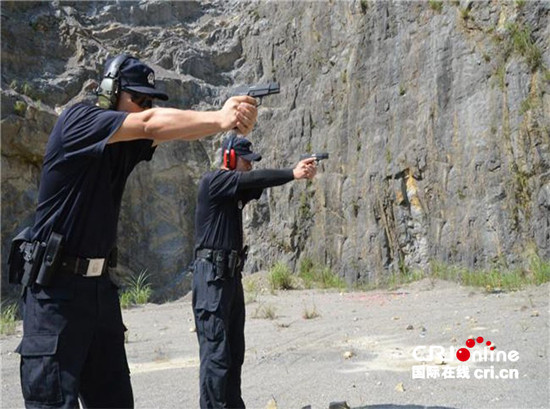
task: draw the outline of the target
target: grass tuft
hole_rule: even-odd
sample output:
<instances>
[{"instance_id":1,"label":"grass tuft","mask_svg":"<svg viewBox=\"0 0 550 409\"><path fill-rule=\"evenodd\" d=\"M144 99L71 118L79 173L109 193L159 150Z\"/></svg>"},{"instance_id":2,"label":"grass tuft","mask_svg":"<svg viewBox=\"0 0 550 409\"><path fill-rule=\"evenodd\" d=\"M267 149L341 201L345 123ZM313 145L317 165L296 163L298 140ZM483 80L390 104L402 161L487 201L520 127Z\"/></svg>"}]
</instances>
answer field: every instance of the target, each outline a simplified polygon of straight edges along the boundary
<instances>
[{"instance_id":1,"label":"grass tuft","mask_svg":"<svg viewBox=\"0 0 550 409\"><path fill-rule=\"evenodd\" d=\"M146 304L149 300L152 294L152 290L149 282L149 275L147 274L147 270L143 270L140 274L131 276L127 281L125 288L120 295L120 303L122 308L129 308L129 306Z\"/></svg>"},{"instance_id":2,"label":"grass tuft","mask_svg":"<svg viewBox=\"0 0 550 409\"><path fill-rule=\"evenodd\" d=\"M531 283L537 285L539 285L550 281L550 262L542 260L537 254L533 254L529 256L529 270L528 270Z\"/></svg>"},{"instance_id":3,"label":"grass tuft","mask_svg":"<svg viewBox=\"0 0 550 409\"><path fill-rule=\"evenodd\" d=\"M542 260L535 254L530 256L528 268L524 270L520 268L512 269L500 268L496 267L489 269L470 270L464 267L449 265L435 261L431 263L431 268L430 277L433 279L439 279L456 282L462 285L486 288L487 292L502 291L513 291L522 289L525 285L538 285L550 281L550 263Z\"/></svg>"},{"instance_id":4,"label":"grass tuft","mask_svg":"<svg viewBox=\"0 0 550 409\"><path fill-rule=\"evenodd\" d=\"M276 309L275 307L269 304L265 305L261 303L256 309L253 315L253 318L256 318L273 320L277 318Z\"/></svg>"},{"instance_id":5,"label":"grass tuft","mask_svg":"<svg viewBox=\"0 0 550 409\"><path fill-rule=\"evenodd\" d=\"M19 116L24 117L27 109L27 104L23 101L19 100L14 103L14 110L15 114Z\"/></svg>"},{"instance_id":6,"label":"grass tuft","mask_svg":"<svg viewBox=\"0 0 550 409\"><path fill-rule=\"evenodd\" d=\"M324 289L333 288L344 289L346 288L346 284L343 279L336 274L327 266L316 265L310 258L303 258L300 264L299 271L299 276L303 281L305 287L309 289L314 288L320 288Z\"/></svg>"},{"instance_id":7,"label":"grass tuft","mask_svg":"<svg viewBox=\"0 0 550 409\"><path fill-rule=\"evenodd\" d=\"M304 307L304 311L302 317L305 319L313 319L319 317L320 317L320 315L317 310L315 304L313 304L312 308Z\"/></svg>"},{"instance_id":8,"label":"grass tuft","mask_svg":"<svg viewBox=\"0 0 550 409\"><path fill-rule=\"evenodd\" d=\"M429 0L428 3L430 8L438 13L441 13L443 6L443 1L439 0Z\"/></svg>"},{"instance_id":9,"label":"grass tuft","mask_svg":"<svg viewBox=\"0 0 550 409\"><path fill-rule=\"evenodd\" d=\"M0 318L0 334L5 335L11 335L15 333L16 324L17 320L18 312L18 304L13 301L7 301L1 305Z\"/></svg>"},{"instance_id":10,"label":"grass tuft","mask_svg":"<svg viewBox=\"0 0 550 409\"><path fill-rule=\"evenodd\" d=\"M509 23L506 27L510 35L510 39L513 50L518 54L526 58L527 63L533 72L542 65L542 54L541 50L534 42L532 38L530 29L527 27L523 27L516 23Z\"/></svg>"},{"instance_id":11,"label":"grass tuft","mask_svg":"<svg viewBox=\"0 0 550 409\"><path fill-rule=\"evenodd\" d=\"M277 262L271 269L268 276L270 288L272 291L279 290L289 290L295 288L293 280L292 275L289 268L285 263L281 262Z\"/></svg>"},{"instance_id":12,"label":"grass tuft","mask_svg":"<svg viewBox=\"0 0 550 409\"><path fill-rule=\"evenodd\" d=\"M249 277L245 278L247 279L243 279L243 288L244 292L245 304L249 304L258 301L258 297L260 290L257 281Z\"/></svg>"}]
</instances>

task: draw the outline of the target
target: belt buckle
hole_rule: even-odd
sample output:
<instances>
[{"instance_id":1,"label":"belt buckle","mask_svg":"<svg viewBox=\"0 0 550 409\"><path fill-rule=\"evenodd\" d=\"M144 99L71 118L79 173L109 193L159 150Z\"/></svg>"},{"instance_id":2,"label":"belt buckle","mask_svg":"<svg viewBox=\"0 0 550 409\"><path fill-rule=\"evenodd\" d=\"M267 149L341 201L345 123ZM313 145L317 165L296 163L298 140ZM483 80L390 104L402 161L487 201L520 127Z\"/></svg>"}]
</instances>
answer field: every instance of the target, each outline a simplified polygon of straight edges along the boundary
<instances>
[{"instance_id":1,"label":"belt buckle","mask_svg":"<svg viewBox=\"0 0 550 409\"><path fill-rule=\"evenodd\" d=\"M104 258L97 258L95 259L87 259L88 261L88 267L86 272L85 277L97 277L102 275L104 264L106 259Z\"/></svg>"}]
</instances>

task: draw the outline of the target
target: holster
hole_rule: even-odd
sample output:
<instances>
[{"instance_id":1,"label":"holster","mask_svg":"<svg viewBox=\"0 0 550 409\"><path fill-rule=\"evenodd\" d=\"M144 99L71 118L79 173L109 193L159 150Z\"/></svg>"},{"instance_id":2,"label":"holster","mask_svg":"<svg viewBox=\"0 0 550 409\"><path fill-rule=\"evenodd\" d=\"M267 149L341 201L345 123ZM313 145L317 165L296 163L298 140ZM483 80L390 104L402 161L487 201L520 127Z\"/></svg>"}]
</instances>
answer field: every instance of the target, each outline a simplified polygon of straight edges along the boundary
<instances>
[{"instance_id":1,"label":"holster","mask_svg":"<svg viewBox=\"0 0 550 409\"><path fill-rule=\"evenodd\" d=\"M46 243L38 241L30 242L24 243L24 257L23 255L25 261L23 269L23 276L20 283L27 287L34 283L41 265L42 259L43 254L46 247Z\"/></svg>"},{"instance_id":2,"label":"holster","mask_svg":"<svg viewBox=\"0 0 550 409\"><path fill-rule=\"evenodd\" d=\"M24 258L26 244L31 241L31 227L26 227L12 240L7 263L8 271L8 282L11 284L21 284L22 279L24 272L25 259Z\"/></svg>"},{"instance_id":3,"label":"holster","mask_svg":"<svg viewBox=\"0 0 550 409\"><path fill-rule=\"evenodd\" d=\"M56 271L59 267L62 251L63 236L54 232L52 232L46 242L36 241L31 241L30 232L30 228L27 228L18 235L12 242L12 247L10 252L9 267L9 279L10 283L22 284L27 287L35 283L45 286L49 285Z\"/></svg>"}]
</instances>

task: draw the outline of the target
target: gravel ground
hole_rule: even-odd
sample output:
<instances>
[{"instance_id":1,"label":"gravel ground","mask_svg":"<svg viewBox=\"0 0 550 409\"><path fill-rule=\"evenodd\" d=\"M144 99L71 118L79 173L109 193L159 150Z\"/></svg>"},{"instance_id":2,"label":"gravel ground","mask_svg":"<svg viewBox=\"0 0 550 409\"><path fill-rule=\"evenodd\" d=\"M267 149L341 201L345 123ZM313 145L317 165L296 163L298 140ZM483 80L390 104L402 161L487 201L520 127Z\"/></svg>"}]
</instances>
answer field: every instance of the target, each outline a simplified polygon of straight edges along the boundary
<instances>
[{"instance_id":1,"label":"gravel ground","mask_svg":"<svg viewBox=\"0 0 550 409\"><path fill-rule=\"evenodd\" d=\"M315 290L294 290L275 293L260 291L248 295L246 334L247 345L243 376L243 396L249 408L328 408L331 402L346 401L350 408L388 409L393 408L550 408L549 379L549 284L514 292L488 294L480 289L461 287L450 282L424 280L392 291L346 292ZM127 350L132 374L136 408L198 408L198 346L193 327L190 299L188 295L175 302L132 308L123 312L128 332ZM2 408L23 408L18 375L19 356L13 352L22 336L20 324L15 335L2 337ZM466 339L480 336L492 343L509 361L460 362L455 357L455 350L465 347ZM446 356L430 357L422 346L444 347ZM471 348L470 352L485 353L481 344ZM319 314L314 318L304 319L305 312ZM516 359L510 351L518 351Z\"/></svg>"}]
</instances>

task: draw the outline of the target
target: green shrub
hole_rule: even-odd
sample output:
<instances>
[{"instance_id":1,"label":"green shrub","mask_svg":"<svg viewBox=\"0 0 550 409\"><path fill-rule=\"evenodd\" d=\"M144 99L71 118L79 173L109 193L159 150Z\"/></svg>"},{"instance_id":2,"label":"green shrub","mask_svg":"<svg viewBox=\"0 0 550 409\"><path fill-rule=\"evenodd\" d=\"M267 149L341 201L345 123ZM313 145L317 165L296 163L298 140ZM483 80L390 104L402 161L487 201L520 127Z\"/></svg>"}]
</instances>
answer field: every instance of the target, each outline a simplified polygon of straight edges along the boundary
<instances>
[{"instance_id":1,"label":"green shrub","mask_svg":"<svg viewBox=\"0 0 550 409\"><path fill-rule=\"evenodd\" d=\"M303 280L305 288L324 288L322 289L335 288L342 289L346 288L345 282L327 266L316 265L311 259L305 258L300 262L299 273L299 277Z\"/></svg>"},{"instance_id":2,"label":"green shrub","mask_svg":"<svg viewBox=\"0 0 550 409\"><path fill-rule=\"evenodd\" d=\"M489 269L483 269L471 270L464 267L449 265L439 262L433 261L431 264L431 278L457 282L462 285L479 287L483 287L488 291L500 290L505 291L519 290L526 285L538 285L550 281L550 263L542 260L538 255L534 254L529 257L529 267L527 272L519 268L513 269L508 269L504 267L496 267Z\"/></svg>"},{"instance_id":3,"label":"green shrub","mask_svg":"<svg viewBox=\"0 0 550 409\"><path fill-rule=\"evenodd\" d=\"M410 270L403 265L401 265L400 270L390 273L388 277L381 285L391 290L398 288L403 285L406 284L421 280L424 276L423 271L419 270Z\"/></svg>"},{"instance_id":4,"label":"green shrub","mask_svg":"<svg viewBox=\"0 0 550 409\"><path fill-rule=\"evenodd\" d=\"M443 5L443 1L433 0L429 0L428 3L430 8L435 11L439 13L442 11Z\"/></svg>"},{"instance_id":5,"label":"green shrub","mask_svg":"<svg viewBox=\"0 0 550 409\"><path fill-rule=\"evenodd\" d=\"M120 303L122 308L127 308L133 305L138 305L145 304L149 301L152 291L150 284L148 283L149 277L146 269L139 274L131 276L126 282L126 288L120 293Z\"/></svg>"},{"instance_id":6,"label":"green shrub","mask_svg":"<svg viewBox=\"0 0 550 409\"><path fill-rule=\"evenodd\" d=\"M23 101L19 100L15 102L14 107L14 111L16 114L16 115L24 117L26 112L27 106L27 104Z\"/></svg>"},{"instance_id":7,"label":"green shrub","mask_svg":"<svg viewBox=\"0 0 550 409\"><path fill-rule=\"evenodd\" d=\"M506 27L510 35L512 49L518 54L525 57L530 68L533 72L542 65L542 53L539 47L533 42L530 30L528 27L523 27L516 23L509 23Z\"/></svg>"},{"instance_id":8,"label":"green shrub","mask_svg":"<svg viewBox=\"0 0 550 409\"><path fill-rule=\"evenodd\" d=\"M459 279L460 284L468 286L482 287L489 291L500 290L519 290L526 282L522 278L520 270L501 271L497 269L485 270L470 270L464 269Z\"/></svg>"},{"instance_id":9,"label":"green shrub","mask_svg":"<svg viewBox=\"0 0 550 409\"><path fill-rule=\"evenodd\" d=\"M119 294L120 304L121 308L126 309L131 308L129 307L133 305L133 299L132 295L130 291L124 290Z\"/></svg>"},{"instance_id":10,"label":"green shrub","mask_svg":"<svg viewBox=\"0 0 550 409\"><path fill-rule=\"evenodd\" d=\"M360 3L361 12L364 14L366 14L369 5L367 0L361 0Z\"/></svg>"},{"instance_id":11,"label":"green shrub","mask_svg":"<svg viewBox=\"0 0 550 409\"><path fill-rule=\"evenodd\" d=\"M288 290L294 288L292 277L289 267L283 262L277 262L272 268L269 273L269 284L272 291L277 290Z\"/></svg>"},{"instance_id":12,"label":"green shrub","mask_svg":"<svg viewBox=\"0 0 550 409\"><path fill-rule=\"evenodd\" d=\"M538 285L550 281L550 262L542 260L537 254L533 254L533 255L529 257L529 269L532 276L531 281L532 279L533 284Z\"/></svg>"},{"instance_id":13,"label":"green shrub","mask_svg":"<svg viewBox=\"0 0 550 409\"><path fill-rule=\"evenodd\" d=\"M27 95L25 96L32 97L34 93L34 91L32 86L29 82L25 81L22 87L22 91L21 89L22 94Z\"/></svg>"},{"instance_id":14,"label":"green shrub","mask_svg":"<svg viewBox=\"0 0 550 409\"><path fill-rule=\"evenodd\" d=\"M15 333L16 324L18 313L18 304L13 301L9 301L2 304L1 308L0 317L0 334L6 335L10 335Z\"/></svg>"}]
</instances>

